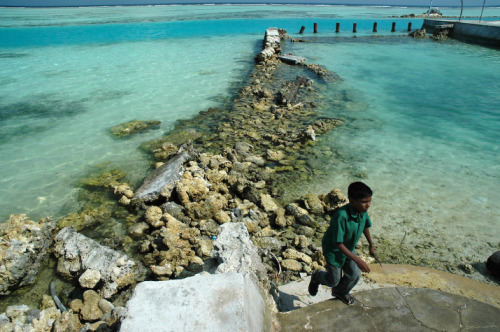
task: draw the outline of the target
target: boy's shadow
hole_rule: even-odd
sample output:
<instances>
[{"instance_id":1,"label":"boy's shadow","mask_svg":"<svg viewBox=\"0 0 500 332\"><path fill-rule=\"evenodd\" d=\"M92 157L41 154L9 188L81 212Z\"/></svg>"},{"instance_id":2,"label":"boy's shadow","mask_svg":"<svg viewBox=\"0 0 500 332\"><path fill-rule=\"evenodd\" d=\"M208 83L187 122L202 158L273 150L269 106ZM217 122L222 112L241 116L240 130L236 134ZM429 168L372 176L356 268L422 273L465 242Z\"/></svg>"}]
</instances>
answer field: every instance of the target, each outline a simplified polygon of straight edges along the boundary
<instances>
[{"instance_id":1,"label":"boy's shadow","mask_svg":"<svg viewBox=\"0 0 500 332\"><path fill-rule=\"evenodd\" d=\"M485 263L472 263L471 265L474 269L480 273L487 279L497 284L498 285L500 285L500 278L498 278L494 276L487 270L486 265Z\"/></svg>"}]
</instances>

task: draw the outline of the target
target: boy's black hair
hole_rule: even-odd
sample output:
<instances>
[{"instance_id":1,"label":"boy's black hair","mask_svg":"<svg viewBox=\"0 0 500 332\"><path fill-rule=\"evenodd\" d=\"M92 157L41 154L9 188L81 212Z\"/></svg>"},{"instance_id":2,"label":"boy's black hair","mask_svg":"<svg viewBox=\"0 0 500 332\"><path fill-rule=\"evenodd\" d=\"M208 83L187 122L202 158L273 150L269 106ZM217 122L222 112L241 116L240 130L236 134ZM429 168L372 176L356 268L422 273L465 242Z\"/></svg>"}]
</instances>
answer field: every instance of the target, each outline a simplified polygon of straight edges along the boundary
<instances>
[{"instance_id":1,"label":"boy's black hair","mask_svg":"<svg viewBox=\"0 0 500 332\"><path fill-rule=\"evenodd\" d=\"M366 198L371 197L373 193L371 189L365 184L362 182L354 182L349 185L348 190L348 198L351 199L357 200Z\"/></svg>"}]
</instances>

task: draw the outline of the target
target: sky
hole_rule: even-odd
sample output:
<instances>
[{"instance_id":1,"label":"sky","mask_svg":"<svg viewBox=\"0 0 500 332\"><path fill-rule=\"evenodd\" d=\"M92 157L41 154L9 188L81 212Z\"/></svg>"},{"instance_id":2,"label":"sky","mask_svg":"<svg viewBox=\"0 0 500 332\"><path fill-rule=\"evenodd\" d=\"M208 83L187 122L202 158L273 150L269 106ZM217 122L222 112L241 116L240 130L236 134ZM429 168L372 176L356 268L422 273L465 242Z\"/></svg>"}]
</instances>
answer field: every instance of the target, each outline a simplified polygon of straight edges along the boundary
<instances>
[{"instance_id":1,"label":"sky","mask_svg":"<svg viewBox=\"0 0 500 332\"><path fill-rule=\"evenodd\" d=\"M0 0L0 6L42 6L79 6L118 5L136 5L159 4L169 4L174 3L178 4L197 3L272 3L314 3L337 4L346 4L359 5L363 4L372 5L390 5L413 6L429 6L430 0L314 0L310 1L304 0ZM460 6L461 0L432 0L433 7ZM464 0L464 6L474 6L481 7L484 0ZM500 0L486 0L486 6L500 6Z\"/></svg>"}]
</instances>

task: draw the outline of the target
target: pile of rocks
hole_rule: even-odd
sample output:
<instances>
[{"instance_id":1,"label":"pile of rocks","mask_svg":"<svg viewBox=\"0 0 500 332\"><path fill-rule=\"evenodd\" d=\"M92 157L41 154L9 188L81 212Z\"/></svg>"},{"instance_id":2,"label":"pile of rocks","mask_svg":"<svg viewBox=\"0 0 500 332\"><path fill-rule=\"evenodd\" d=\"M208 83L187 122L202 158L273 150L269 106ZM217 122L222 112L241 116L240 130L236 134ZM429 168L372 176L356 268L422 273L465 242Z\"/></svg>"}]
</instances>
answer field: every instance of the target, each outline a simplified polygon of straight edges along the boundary
<instances>
[{"instance_id":1,"label":"pile of rocks","mask_svg":"<svg viewBox=\"0 0 500 332\"><path fill-rule=\"evenodd\" d=\"M56 295L53 284L53 300L48 294L44 294L39 308L32 309L25 305L11 306L0 316L0 326L2 330L75 331L86 325L89 330L106 327L113 328L124 314L124 307L114 305L112 301L117 298L120 291L128 290L139 281L144 280L147 270L139 263L122 253L101 245L79 233L69 226L54 234L56 225L48 219L42 219L39 224L30 220L24 215L12 215L6 223L1 224L2 258L0 265L2 277L3 294L7 294L23 286L33 283L36 276L50 249L58 259L57 272L60 276L78 284L78 288L83 292L83 296L72 300L68 311ZM54 240L52 246L52 238L55 234Z\"/></svg>"},{"instance_id":2,"label":"pile of rocks","mask_svg":"<svg viewBox=\"0 0 500 332\"><path fill-rule=\"evenodd\" d=\"M301 75L294 81L284 83L274 79L278 68L283 65L277 58L285 31L275 30L266 32L265 51L256 57L257 62L248 85L242 88L230 110L202 112L198 118L184 123L170 134L147 145L157 160L156 167L135 192L128 184L120 182L122 173L110 173L88 181L87 185L114 192L119 203L128 210L127 231L140 263L126 254L101 245L65 225L73 220L66 218L59 226L61 230L53 235L54 226L47 219L40 224L33 223L24 217L24 228L5 235L2 243L4 263L0 265L0 275L5 281L4 292L32 282L37 270L37 258L41 259L55 236L53 251L57 261L57 273L72 282L81 294L69 297L69 310L58 308L48 299L37 309L10 307L0 318L1 326L29 329L77 330L84 326L89 330L109 328L116 329L124 310L123 306L136 282L143 280L164 280L185 278L220 265L219 269L233 269L220 263L231 260L214 255L214 240L221 245L225 242L218 238L222 224L241 222L251 240L261 251L244 256L262 262L257 274L262 283L269 277L285 279L298 277L300 272L309 273L325 264L320 249L320 240L328 225L328 215L348 201L338 190L319 196L309 194L294 202L288 204L281 201L281 194L286 188L286 174L309 173L305 161L300 159L301 151L323 134L342 124L339 120L319 117L314 110L314 81ZM13 269L13 249L18 247L23 253L16 261L25 265ZM83 215L79 231L94 222ZM311 67L319 76L328 74L322 67ZM14 271L28 270L26 266L34 267L33 273L20 274ZM33 237L29 245L21 244L26 237ZM217 126L210 128L205 125L212 120Z\"/></svg>"},{"instance_id":3,"label":"pile of rocks","mask_svg":"<svg viewBox=\"0 0 500 332\"><path fill-rule=\"evenodd\" d=\"M135 199L131 202L144 211L143 220L131 226L128 231L136 240L145 265L149 267L158 280L190 276L203 270L205 261L211 257L213 239L217 237L220 225L230 222L242 222L248 230L254 243L260 248L273 252L281 262L284 269L296 272L310 272L324 264L321 253L318 251L319 241L328 224L326 216L348 201L338 189L319 197L313 194L304 195L298 202L282 206L267 188L266 180L272 176L272 169L261 169L261 165L270 161L260 156L249 154L244 157L239 154L236 149L229 149L226 153L219 155L210 155L206 153L194 155L183 165L180 178L171 185L169 181L153 196L148 196L146 200ZM274 273L276 269L275 263L266 256L265 260L268 271ZM277 158L270 149L267 158Z\"/></svg>"},{"instance_id":4,"label":"pile of rocks","mask_svg":"<svg viewBox=\"0 0 500 332\"><path fill-rule=\"evenodd\" d=\"M134 237L144 265L149 267L157 280L186 277L202 271L211 256L213 239L217 237L220 225L230 222L243 222L255 244L269 254L262 253L266 269L273 276L278 269L275 257L290 276L320 268L324 263L319 248L322 235L328 226L329 214L348 200L337 190L321 196L310 194L291 204L281 203L280 192L287 189L282 173L308 173L304 160L300 160L300 152L319 136L341 124L340 120L318 117L315 111L313 80L302 76L285 83L275 80L277 69L283 65L278 59L281 48L280 40L285 38L286 31L271 28L266 31L263 51L256 56L257 62L248 85L244 86L213 134L203 135L191 127L178 128L149 147L158 160L157 167L136 191L131 201L121 201L125 205L136 208L136 214L141 216L138 222L129 227L129 234ZM203 127L200 122L207 122L207 114L203 114L190 122L190 126ZM176 154L174 152L182 141L180 137L189 138L189 133L198 133L190 144L181 145ZM312 70L327 76L326 68L311 65Z\"/></svg>"}]
</instances>

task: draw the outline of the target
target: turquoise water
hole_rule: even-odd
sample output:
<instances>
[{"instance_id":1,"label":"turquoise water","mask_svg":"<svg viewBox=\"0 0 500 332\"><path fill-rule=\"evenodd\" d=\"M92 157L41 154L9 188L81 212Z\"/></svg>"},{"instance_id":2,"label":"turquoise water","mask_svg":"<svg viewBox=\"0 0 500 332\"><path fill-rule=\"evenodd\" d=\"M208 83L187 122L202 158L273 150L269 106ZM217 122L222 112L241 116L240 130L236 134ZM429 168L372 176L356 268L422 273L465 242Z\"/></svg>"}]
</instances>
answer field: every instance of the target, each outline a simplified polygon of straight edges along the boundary
<instances>
[{"instance_id":1,"label":"turquoise water","mask_svg":"<svg viewBox=\"0 0 500 332\"><path fill-rule=\"evenodd\" d=\"M322 63L345 78L344 82L329 87L330 98L324 102L324 113L346 120L346 125L322 140L321 144L329 147L335 152L330 159L324 162L324 174L303 191L324 192L324 188L335 187L346 188L351 181L363 179L375 189L371 215L377 223L374 228L375 232L399 242L407 235L405 241L415 243L424 241L431 244L445 244L440 255L482 262L499 246L500 216L496 204L500 199L498 188L500 181L500 93L498 83L500 79L500 53L496 50L452 41L440 42L393 37L384 39L370 38L335 43L318 39L314 46L298 43L293 43L293 52ZM335 101L340 99L345 101L338 106Z\"/></svg>"},{"instance_id":2,"label":"turquoise water","mask_svg":"<svg viewBox=\"0 0 500 332\"><path fill-rule=\"evenodd\" d=\"M137 147L140 143L157 137L172 127L176 120L190 118L204 110L217 105L221 97L228 97L230 89L239 83L253 64L253 56L261 45L263 31L272 24L298 31L303 24L311 27L318 16L321 28L333 30L335 21L326 19L344 17L347 23L355 13L361 17L359 30L372 24L368 12L381 9L360 7L353 12L351 7L267 6L152 6L141 7L45 8L46 9L5 8L0 11L0 126L0 147L2 175L0 179L0 220L12 213L26 212L33 218L62 215L75 208L75 182L95 166L105 162L119 166L129 172L132 179L139 180L150 165ZM133 119L157 119L162 121L161 128L126 140L114 140L108 133L109 127ZM402 13L405 9L392 9L385 17ZM408 20L401 20L401 27L406 27ZM413 20L416 26L422 20Z\"/></svg>"},{"instance_id":3,"label":"turquoise water","mask_svg":"<svg viewBox=\"0 0 500 332\"><path fill-rule=\"evenodd\" d=\"M12 213L28 213L33 219L47 215L60 216L76 208L76 180L98 165L108 162L129 172L131 181L139 181L149 169L148 160L137 148L140 143L157 137L172 128L176 120L191 118L229 96L253 65L253 56L259 48L265 28L272 26L285 27L294 38L302 25L306 26L304 37L314 42L289 44L285 50L306 57L308 62L323 64L343 77L345 81L327 86L321 110L330 116L344 119L346 125L319 140L318 151L334 151L323 154L315 166L324 171L316 180L288 194L294 198L307 191L323 193L335 187L344 190L350 181L361 179L373 187L375 194L371 212L375 233L399 241L404 237L408 243L429 243L440 247L433 251L445 260L462 259L480 262L499 247L500 215L495 203L500 200L499 186L500 96L500 53L496 50L452 41L438 42L401 37L410 21L416 29L423 23L421 19L396 19L391 16L424 12L427 8L320 6L173 6L31 9L8 8L0 11L0 166L0 220ZM161 128L124 140L113 139L108 132L109 127L133 119L157 119L162 121ZM442 8L444 15L459 15L457 8ZM376 19L379 27L378 37L372 37L371 27ZM485 10L485 15L500 16L500 8ZM464 15L479 15L480 8L464 10ZM353 21L358 23L357 39L351 31ZM312 35L313 22L319 23L319 34ZM341 23L341 34L334 33L336 21ZM389 33L393 21L397 22L397 33Z\"/></svg>"}]
</instances>

